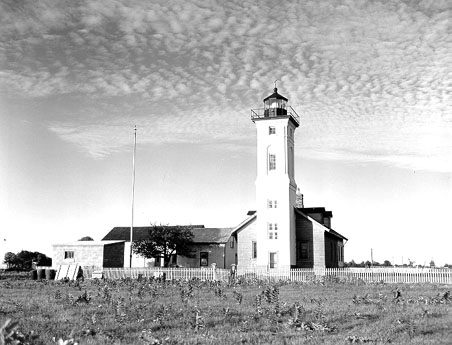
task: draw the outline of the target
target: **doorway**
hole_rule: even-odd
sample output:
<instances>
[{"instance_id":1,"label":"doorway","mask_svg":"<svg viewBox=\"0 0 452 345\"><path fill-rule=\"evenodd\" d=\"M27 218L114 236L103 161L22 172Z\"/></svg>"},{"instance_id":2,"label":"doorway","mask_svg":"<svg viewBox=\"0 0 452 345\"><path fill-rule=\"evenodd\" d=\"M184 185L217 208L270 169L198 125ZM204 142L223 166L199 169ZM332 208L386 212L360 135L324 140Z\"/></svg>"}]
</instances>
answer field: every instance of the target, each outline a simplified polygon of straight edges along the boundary
<instances>
[{"instance_id":1,"label":"doorway","mask_svg":"<svg viewBox=\"0 0 452 345\"><path fill-rule=\"evenodd\" d=\"M276 268L277 266L277 252L270 252L270 268Z\"/></svg>"}]
</instances>

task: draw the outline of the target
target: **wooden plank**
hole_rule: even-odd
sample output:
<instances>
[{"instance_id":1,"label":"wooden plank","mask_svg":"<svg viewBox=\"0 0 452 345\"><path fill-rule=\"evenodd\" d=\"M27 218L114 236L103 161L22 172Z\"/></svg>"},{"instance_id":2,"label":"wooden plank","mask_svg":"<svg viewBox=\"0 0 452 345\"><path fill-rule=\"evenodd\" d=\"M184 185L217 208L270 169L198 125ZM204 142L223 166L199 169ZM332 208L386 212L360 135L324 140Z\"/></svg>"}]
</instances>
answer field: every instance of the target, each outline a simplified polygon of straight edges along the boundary
<instances>
[{"instance_id":1,"label":"wooden plank","mask_svg":"<svg viewBox=\"0 0 452 345\"><path fill-rule=\"evenodd\" d=\"M75 280L77 277L80 267L78 264L74 264L70 265L59 265L55 276L55 280L60 280L66 278L70 279L71 280Z\"/></svg>"},{"instance_id":2,"label":"wooden plank","mask_svg":"<svg viewBox=\"0 0 452 345\"><path fill-rule=\"evenodd\" d=\"M55 280L60 280L66 277L67 275L68 270L70 265L59 265L57 271L57 273L55 277Z\"/></svg>"}]
</instances>

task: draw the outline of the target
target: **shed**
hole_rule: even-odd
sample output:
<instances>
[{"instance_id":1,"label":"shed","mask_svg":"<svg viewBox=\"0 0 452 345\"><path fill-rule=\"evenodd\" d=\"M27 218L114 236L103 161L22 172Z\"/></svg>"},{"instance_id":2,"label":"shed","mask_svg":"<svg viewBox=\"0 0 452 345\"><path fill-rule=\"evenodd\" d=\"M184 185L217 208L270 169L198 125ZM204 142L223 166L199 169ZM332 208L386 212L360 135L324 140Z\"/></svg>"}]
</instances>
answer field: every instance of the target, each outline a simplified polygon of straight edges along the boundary
<instances>
[{"instance_id":1,"label":"shed","mask_svg":"<svg viewBox=\"0 0 452 345\"><path fill-rule=\"evenodd\" d=\"M53 262L54 266L71 264L76 263L83 267L84 266L107 267L124 267L124 247L125 241L121 240L111 240L107 241L77 241L53 245Z\"/></svg>"}]
</instances>

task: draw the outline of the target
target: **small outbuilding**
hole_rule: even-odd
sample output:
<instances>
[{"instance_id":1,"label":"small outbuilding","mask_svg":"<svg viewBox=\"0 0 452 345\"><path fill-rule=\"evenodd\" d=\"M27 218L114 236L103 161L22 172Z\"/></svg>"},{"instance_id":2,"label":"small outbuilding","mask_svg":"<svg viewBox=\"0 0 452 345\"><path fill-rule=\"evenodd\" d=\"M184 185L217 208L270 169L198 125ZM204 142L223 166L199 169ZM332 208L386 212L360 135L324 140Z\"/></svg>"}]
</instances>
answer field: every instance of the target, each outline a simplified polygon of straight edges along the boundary
<instances>
[{"instance_id":1,"label":"small outbuilding","mask_svg":"<svg viewBox=\"0 0 452 345\"><path fill-rule=\"evenodd\" d=\"M121 240L113 240L109 241L79 241L53 245L53 265L56 267L60 265L64 265L77 264L81 266L110 267L124 267L124 247L125 241Z\"/></svg>"}]
</instances>

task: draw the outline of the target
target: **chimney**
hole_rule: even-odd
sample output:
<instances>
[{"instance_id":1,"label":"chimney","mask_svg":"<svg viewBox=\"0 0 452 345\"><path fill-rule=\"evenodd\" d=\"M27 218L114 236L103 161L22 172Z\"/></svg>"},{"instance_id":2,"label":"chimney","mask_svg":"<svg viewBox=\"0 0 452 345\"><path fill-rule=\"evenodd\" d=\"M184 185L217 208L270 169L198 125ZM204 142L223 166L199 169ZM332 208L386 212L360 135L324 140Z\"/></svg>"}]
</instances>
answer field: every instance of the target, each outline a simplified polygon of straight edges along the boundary
<instances>
[{"instance_id":1,"label":"chimney","mask_svg":"<svg viewBox=\"0 0 452 345\"><path fill-rule=\"evenodd\" d=\"M298 208L304 208L304 198L303 193L302 195L299 188L297 189L296 200L296 205L294 205Z\"/></svg>"}]
</instances>

